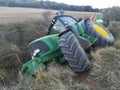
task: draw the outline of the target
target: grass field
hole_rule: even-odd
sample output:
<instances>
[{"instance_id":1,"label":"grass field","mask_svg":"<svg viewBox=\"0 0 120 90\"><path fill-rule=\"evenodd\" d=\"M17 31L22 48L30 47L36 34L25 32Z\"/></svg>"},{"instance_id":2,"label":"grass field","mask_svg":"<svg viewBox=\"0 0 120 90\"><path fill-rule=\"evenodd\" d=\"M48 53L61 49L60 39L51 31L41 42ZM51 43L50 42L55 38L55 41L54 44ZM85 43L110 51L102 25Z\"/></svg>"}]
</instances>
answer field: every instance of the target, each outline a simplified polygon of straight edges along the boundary
<instances>
[{"instance_id":1,"label":"grass field","mask_svg":"<svg viewBox=\"0 0 120 90\"><path fill-rule=\"evenodd\" d=\"M8 90L7 87L12 85L13 87L20 82L21 82L21 80L19 76L19 71L23 64L24 63L31 58L29 56L27 47L29 43L30 42L35 39L38 38L39 38L45 35L45 30L47 30L48 25L51 20L56 14L57 11L55 10L38 9L28 8L22 8L4 7L0 7L0 45L0 58L1 56L0 63L0 90ZM92 14L93 13L83 12L65 11L66 14L74 16L75 18L86 17L90 17ZM24 89L24 85L23 85L19 87ZM56 67L55 67L51 67L53 68L60 69ZM10 89L13 90L20 90L18 89ZM29 90L31 89L27 89L25 90ZM28 83L30 83L29 80ZM57 73L59 73L58 71ZM62 86L64 86L63 84ZM42 88L41 90L43 90ZM55 71L56 73L56 70ZM64 71L63 72L64 74ZM68 73L69 75L69 72ZM66 76L66 73L65 74Z\"/></svg>"},{"instance_id":2,"label":"grass field","mask_svg":"<svg viewBox=\"0 0 120 90\"><path fill-rule=\"evenodd\" d=\"M19 22L20 21L34 19L32 20L38 19L42 19L43 18L43 14L47 13L51 15L50 16L52 19L56 14L57 11L56 10L40 9L26 8L21 8L7 7L0 7L0 23L13 22ZM88 12L79 12L69 11L65 11L66 14L74 16L76 18L80 18L81 17L83 18L86 17L84 18L89 17L94 13Z\"/></svg>"}]
</instances>

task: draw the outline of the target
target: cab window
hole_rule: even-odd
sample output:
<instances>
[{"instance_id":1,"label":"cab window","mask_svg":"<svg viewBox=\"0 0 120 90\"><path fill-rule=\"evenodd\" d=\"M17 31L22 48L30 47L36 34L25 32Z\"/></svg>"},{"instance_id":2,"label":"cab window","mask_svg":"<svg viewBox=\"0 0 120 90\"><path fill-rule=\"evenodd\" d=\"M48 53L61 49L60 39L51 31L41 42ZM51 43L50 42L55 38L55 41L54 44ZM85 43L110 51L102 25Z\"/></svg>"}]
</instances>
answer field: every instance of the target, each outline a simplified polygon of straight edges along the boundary
<instances>
[{"instance_id":1,"label":"cab window","mask_svg":"<svg viewBox=\"0 0 120 90\"><path fill-rule=\"evenodd\" d=\"M57 20L51 30L50 34L58 34L66 30L65 26L58 20Z\"/></svg>"}]
</instances>

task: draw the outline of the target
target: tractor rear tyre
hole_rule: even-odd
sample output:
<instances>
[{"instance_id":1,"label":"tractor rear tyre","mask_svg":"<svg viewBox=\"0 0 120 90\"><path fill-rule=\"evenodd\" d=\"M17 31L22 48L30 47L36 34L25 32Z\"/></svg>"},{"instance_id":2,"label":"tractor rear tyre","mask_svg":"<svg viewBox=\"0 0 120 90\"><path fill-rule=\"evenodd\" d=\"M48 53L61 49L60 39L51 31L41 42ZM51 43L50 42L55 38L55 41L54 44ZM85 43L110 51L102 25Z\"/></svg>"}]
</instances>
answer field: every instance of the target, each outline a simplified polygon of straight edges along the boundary
<instances>
[{"instance_id":1,"label":"tractor rear tyre","mask_svg":"<svg viewBox=\"0 0 120 90\"><path fill-rule=\"evenodd\" d=\"M85 26L85 33L86 33L96 38L97 38L97 40L94 45L97 46L104 46L102 47L112 45L114 41L114 37L112 35L104 26L100 24L95 21L94 21L87 19L88 20L84 20Z\"/></svg>"},{"instance_id":2,"label":"tractor rear tyre","mask_svg":"<svg viewBox=\"0 0 120 90\"><path fill-rule=\"evenodd\" d=\"M75 72L78 74L89 70L92 64L91 63L88 59L87 55L81 46L79 42L75 36L71 31L69 31L61 35L59 41L59 45L62 51L62 54L63 52L65 58L69 65L73 70Z\"/></svg>"}]
</instances>

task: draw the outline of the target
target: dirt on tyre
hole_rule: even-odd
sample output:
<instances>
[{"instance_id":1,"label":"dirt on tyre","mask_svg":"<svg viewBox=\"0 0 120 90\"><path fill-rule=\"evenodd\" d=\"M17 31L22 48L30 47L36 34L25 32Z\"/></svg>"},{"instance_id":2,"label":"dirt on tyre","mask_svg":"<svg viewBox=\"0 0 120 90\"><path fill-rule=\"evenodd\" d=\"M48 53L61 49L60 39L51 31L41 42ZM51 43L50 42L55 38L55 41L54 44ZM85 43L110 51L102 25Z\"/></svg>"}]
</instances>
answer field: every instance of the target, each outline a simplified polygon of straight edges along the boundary
<instances>
[{"instance_id":1,"label":"dirt on tyre","mask_svg":"<svg viewBox=\"0 0 120 90\"><path fill-rule=\"evenodd\" d=\"M62 54L63 52L65 58L69 65L73 70L75 72L79 74L80 73L82 73L89 70L91 66L91 63L88 58L85 52L81 46L79 42L73 33L74 32L69 31L61 35L59 41L59 45L62 51Z\"/></svg>"},{"instance_id":2,"label":"dirt on tyre","mask_svg":"<svg viewBox=\"0 0 120 90\"><path fill-rule=\"evenodd\" d=\"M84 20L85 26L85 33L86 33L98 39L97 40L94 44L96 46L109 46L113 44L114 42L114 38L110 32L108 31L110 30L108 30L102 25L95 21L87 19L88 20Z\"/></svg>"}]
</instances>

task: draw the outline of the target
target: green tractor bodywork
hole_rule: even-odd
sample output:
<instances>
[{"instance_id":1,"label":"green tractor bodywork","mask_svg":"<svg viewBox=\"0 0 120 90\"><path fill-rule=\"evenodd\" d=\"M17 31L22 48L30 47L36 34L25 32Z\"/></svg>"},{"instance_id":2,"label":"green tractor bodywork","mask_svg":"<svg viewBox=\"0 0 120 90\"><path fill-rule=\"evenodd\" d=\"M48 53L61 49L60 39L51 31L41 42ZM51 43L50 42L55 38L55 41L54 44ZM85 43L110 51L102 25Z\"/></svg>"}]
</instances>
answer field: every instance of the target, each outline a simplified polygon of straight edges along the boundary
<instances>
[{"instance_id":1,"label":"green tractor bodywork","mask_svg":"<svg viewBox=\"0 0 120 90\"><path fill-rule=\"evenodd\" d=\"M58 40L59 38L57 34L54 35L50 35L42 38L40 38L32 42L29 44L29 48L31 48L32 49L33 46L33 50L31 50L31 55L33 58L29 61L27 63L24 64L21 70L22 71L22 73L26 73L27 75L32 75L41 70L41 69L44 69L45 67L44 63L45 63L52 59L56 57L59 57L61 55L60 49L58 45ZM42 46L43 43L43 47L36 47L36 48L34 48L34 45L32 46L32 44L37 44ZM44 52L41 51L42 48L44 47L44 48L47 48L47 50ZM41 54L40 57L36 57L36 54L40 53L39 54Z\"/></svg>"},{"instance_id":2,"label":"green tractor bodywork","mask_svg":"<svg viewBox=\"0 0 120 90\"><path fill-rule=\"evenodd\" d=\"M83 41L82 41L83 43L85 38L86 41L85 42L89 41L88 45L85 45L84 50L88 49L92 44L92 42L93 44L96 40L97 39L85 33L84 32L84 28L83 30L82 25L81 23L77 23L77 19L76 21L73 17L65 15L60 15L62 16L57 16L54 18L53 19L48 29L49 30L48 32L48 36L47 36L37 39L33 41L29 44L29 51L31 55L32 59L25 63L22 68L21 71L22 74L25 74L29 76L29 75L33 75L38 72L44 69L45 69L45 63L53 60L59 63L65 62L66 61L63 54L62 54L61 50L59 46L59 34L60 34L67 31L67 28L72 29L72 31L79 35Z\"/></svg>"},{"instance_id":3,"label":"green tractor bodywork","mask_svg":"<svg viewBox=\"0 0 120 90\"><path fill-rule=\"evenodd\" d=\"M102 15L103 14L97 13L96 14L96 21L101 24L103 24Z\"/></svg>"},{"instance_id":4,"label":"green tractor bodywork","mask_svg":"<svg viewBox=\"0 0 120 90\"><path fill-rule=\"evenodd\" d=\"M93 20L94 20L99 23L102 24L103 24L102 16L104 16L100 13L96 13L92 15L90 19Z\"/></svg>"}]
</instances>

